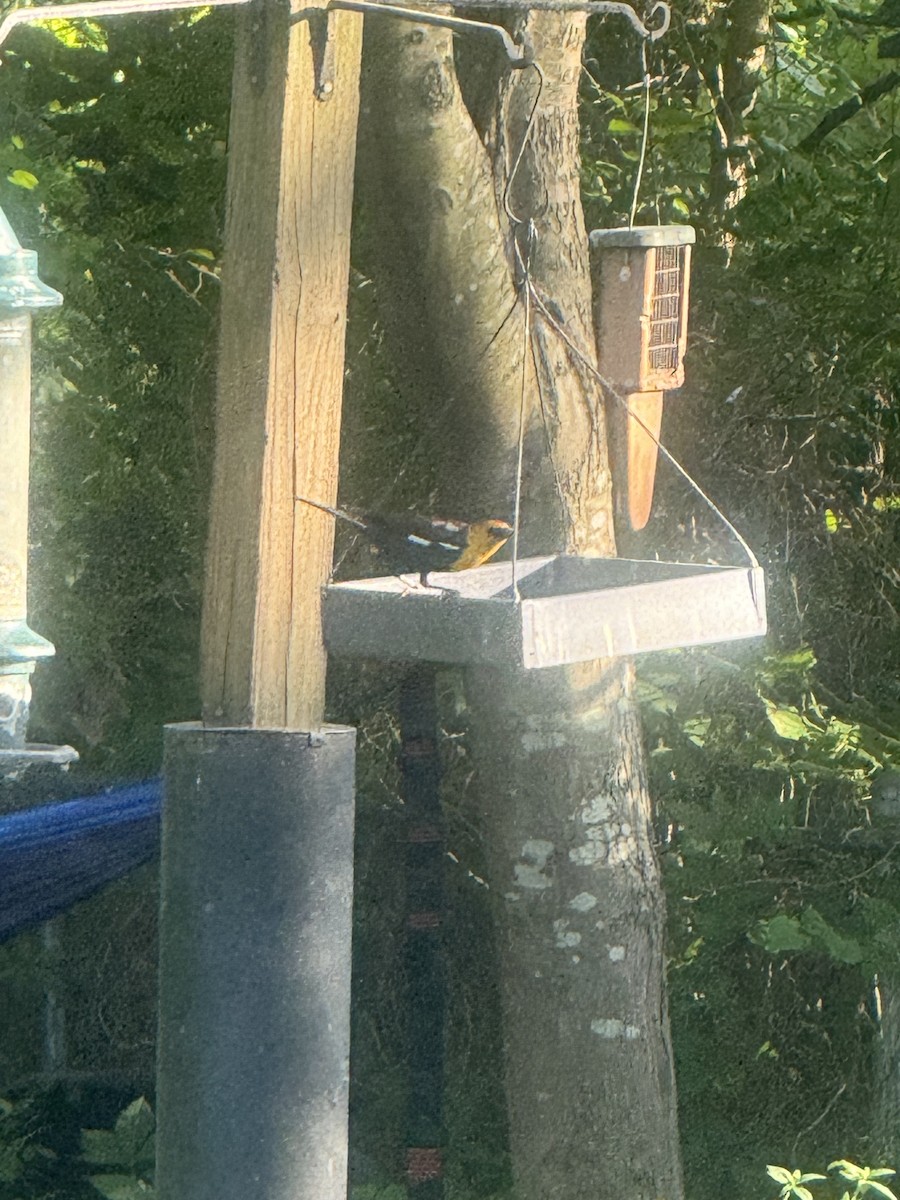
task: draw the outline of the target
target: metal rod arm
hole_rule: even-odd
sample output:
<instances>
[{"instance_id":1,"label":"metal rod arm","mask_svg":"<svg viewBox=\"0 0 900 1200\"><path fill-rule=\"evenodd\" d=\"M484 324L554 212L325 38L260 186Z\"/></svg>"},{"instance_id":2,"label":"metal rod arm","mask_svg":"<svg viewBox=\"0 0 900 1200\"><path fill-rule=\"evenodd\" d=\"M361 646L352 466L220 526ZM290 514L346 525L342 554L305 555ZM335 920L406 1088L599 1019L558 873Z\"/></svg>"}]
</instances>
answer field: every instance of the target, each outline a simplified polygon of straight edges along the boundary
<instances>
[{"instance_id":1,"label":"metal rod arm","mask_svg":"<svg viewBox=\"0 0 900 1200\"><path fill-rule=\"evenodd\" d=\"M0 23L0 46L18 25L43 20L83 18L90 19L98 17L205 7L215 7L248 3L250 0L88 0L82 2L19 7L6 15Z\"/></svg>"},{"instance_id":2,"label":"metal rod arm","mask_svg":"<svg viewBox=\"0 0 900 1200\"><path fill-rule=\"evenodd\" d=\"M619 0L433 0L438 3L470 10L479 8L492 9L504 8L522 11L560 11L585 12L591 15L619 15L625 17L640 36L654 42L668 33L671 22L671 7L665 0L659 0L652 6L645 23L630 5ZM448 25L452 21L461 19L430 15L420 9L402 9L374 0L332 0L328 8L353 8L358 11L372 11L383 10L421 20L425 23ZM466 24L494 30L501 28L467 20ZM419 0L425 4L429 0Z\"/></svg>"},{"instance_id":3,"label":"metal rod arm","mask_svg":"<svg viewBox=\"0 0 900 1200\"><path fill-rule=\"evenodd\" d=\"M338 9L366 13L378 12L423 24L447 28L460 33L470 33L474 32L489 33L497 37L502 43L511 67L522 68L531 65L532 57L527 47L517 43L506 29L494 24L438 14L381 3L376 0L331 0L327 7L331 10Z\"/></svg>"},{"instance_id":4,"label":"metal rod arm","mask_svg":"<svg viewBox=\"0 0 900 1200\"><path fill-rule=\"evenodd\" d=\"M18 25L42 20L91 18L204 7L221 7L245 4L251 0L85 0L81 2L18 7L0 20L0 46ZM630 5L614 0L485 0L441 0L441 2L466 7L512 8L522 10L582 11L591 14L617 14L625 17L640 36L654 42L666 34L671 20L670 6L662 0L657 0L647 18L653 23L659 16L660 24L654 28L647 28ZM386 14L449 28L462 33L478 31L491 33L502 41L510 66L515 68L529 66L532 60L528 46L517 44L508 31L497 25L379 3L375 0L331 0L328 8L363 12L382 11Z\"/></svg>"}]
</instances>

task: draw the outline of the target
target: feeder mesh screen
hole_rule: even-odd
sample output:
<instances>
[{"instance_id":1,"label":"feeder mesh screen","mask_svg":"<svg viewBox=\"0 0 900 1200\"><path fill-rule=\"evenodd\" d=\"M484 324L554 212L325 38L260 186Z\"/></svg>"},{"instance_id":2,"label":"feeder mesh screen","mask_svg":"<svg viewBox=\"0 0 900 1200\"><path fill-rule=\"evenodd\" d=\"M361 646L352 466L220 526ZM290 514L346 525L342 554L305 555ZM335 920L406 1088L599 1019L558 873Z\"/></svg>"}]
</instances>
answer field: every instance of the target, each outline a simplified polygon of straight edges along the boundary
<instances>
[{"instance_id":1,"label":"feeder mesh screen","mask_svg":"<svg viewBox=\"0 0 900 1200\"><path fill-rule=\"evenodd\" d=\"M676 370L679 365L679 339L681 324L681 309L683 289L684 263L683 247L675 246L656 247L650 330L650 341L649 356L650 367L655 370Z\"/></svg>"}]
</instances>

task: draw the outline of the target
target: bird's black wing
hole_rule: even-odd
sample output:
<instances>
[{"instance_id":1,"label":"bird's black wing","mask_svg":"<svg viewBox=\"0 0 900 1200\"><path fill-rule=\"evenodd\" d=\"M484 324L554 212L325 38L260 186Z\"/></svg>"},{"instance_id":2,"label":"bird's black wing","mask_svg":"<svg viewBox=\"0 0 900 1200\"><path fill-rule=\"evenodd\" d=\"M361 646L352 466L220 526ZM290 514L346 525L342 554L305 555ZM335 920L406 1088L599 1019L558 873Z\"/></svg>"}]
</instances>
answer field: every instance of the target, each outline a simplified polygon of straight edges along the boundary
<instances>
[{"instance_id":1,"label":"bird's black wing","mask_svg":"<svg viewBox=\"0 0 900 1200\"><path fill-rule=\"evenodd\" d=\"M435 521L426 518L404 515L400 516L367 516L365 535L379 551L379 559L389 571L398 574L450 570L466 546L467 526L463 523Z\"/></svg>"}]
</instances>

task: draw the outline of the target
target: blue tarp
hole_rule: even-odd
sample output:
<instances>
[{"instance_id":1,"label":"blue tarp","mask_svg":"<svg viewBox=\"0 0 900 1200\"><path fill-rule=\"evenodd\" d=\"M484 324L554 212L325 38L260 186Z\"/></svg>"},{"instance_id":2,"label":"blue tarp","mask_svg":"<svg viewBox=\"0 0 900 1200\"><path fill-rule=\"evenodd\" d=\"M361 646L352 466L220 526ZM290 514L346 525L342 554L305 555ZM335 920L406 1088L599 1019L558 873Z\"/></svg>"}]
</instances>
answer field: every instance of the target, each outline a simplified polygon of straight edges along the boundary
<instances>
[{"instance_id":1,"label":"blue tarp","mask_svg":"<svg viewBox=\"0 0 900 1200\"><path fill-rule=\"evenodd\" d=\"M45 805L0 817L0 943L27 927L50 918L152 858L158 852L162 783L160 779L106 790L98 795Z\"/></svg>"}]
</instances>

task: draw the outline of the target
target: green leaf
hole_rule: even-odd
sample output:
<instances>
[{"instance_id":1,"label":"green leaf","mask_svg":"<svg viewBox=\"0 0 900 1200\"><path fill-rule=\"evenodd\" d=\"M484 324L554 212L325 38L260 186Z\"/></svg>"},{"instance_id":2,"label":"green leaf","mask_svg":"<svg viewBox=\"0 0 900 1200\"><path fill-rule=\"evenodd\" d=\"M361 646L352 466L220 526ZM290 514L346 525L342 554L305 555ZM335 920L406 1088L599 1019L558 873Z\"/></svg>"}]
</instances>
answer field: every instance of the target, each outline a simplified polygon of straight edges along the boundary
<instances>
[{"instance_id":1,"label":"green leaf","mask_svg":"<svg viewBox=\"0 0 900 1200\"><path fill-rule=\"evenodd\" d=\"M661 130L668 133L685 133L699 131L704 127L709 114L692 109L672 106L674 107L658 107L652 116L652 124L655 135Z\"/></svg>"},{"instance_id":2,"label":"green leaf","mask_svg":"<svg viewBox=\"0 0 900 1200\"><path fill-rule=\"evenodd\" d=\"M813 650L808 646L803 646L799 650L776 656L767 656L764 662L763 677L776 679L787 678L800 674L805 674L816 666L817 660Z\"/></svg>"},{"instance_id":3,"label":"green leaf","mask_svg":"<svg viewBox=\"0 0 900 1200\"><path fill-rule=\"evenodd\" d=\"M865 956L861 946L856 940L842 933L829 924L814 907L809 907L801 914L800 923L803 931L816 941L827 954L835 961L852 965L862 962Z\"/></svg>"},{"instance_id":4,"label":"green leaf","mask_svg":"<svg viewBox=\"0 0 900 1200\"><path fill-rule=\"evenodd\" d=\"M35 23L51 32L60 43L68 48L75 49L87 48L104 53L108 50L106 35L103 29L92 21L83 19L76 22L66 19L44 19Z\"/></svg>"},{"instance_id":5,"label":"green leaf","mask_svg":"<svg viewBox=\"0 0 900 1200\"><path fill-rule=\"evenodd\" d=\"M684 731L689 741L701 748L705 745L711 724L711 719L704 717L695 717L685 722L683 726Z\"/></svg>"},{"instance_id":6,"label":"green leaf","mask_svg":"<svg viewBox=\"0 0 900 1200\"><path fill-rule=\"evenodd\" d=\"M870 1178L861 1183L861 1189L866 1192L873 1192L881 1196L886 1200L898 1200L892 1190L886 1186Z\"/></svg>"},{"instance_id":7,"label":"green leaf","mask_svg":"<svg viewBox=\"0 0 900 1200\"><path fill-rule=\"evenodd\" d=\"M118 1116L114 1130L82 1130L82 1152L87 1161L100 1165L125 1167L137 1170L152 1165L154 1121L153 1112L144 1098L138 1098Z\"/></svg>"},{"instance_id":8,"label":"green leaf","mask_svg":"<svg viewBox=\"0 0 900 1200\"><path fill-rule=\"evenodd\" d=\"M849 1160L835 1160L827 1165L829 1171L837 1169L842 1176L847 1179L852 1181L861 1178L862 1173L862 1169Z\"/></svg>"},{"instance_id":9,"label":"green leaf","mask_svg":"<svg viewBox=\"0 0 900 1200\"><path fill-rule=\"evenodd\" d=\"M18 169L11 172L7 175L7 180L15 186L30 190L38 186L39 181L37 177L27 170Z\"/></svg>"},{"instance_id":10,"label":"green leaf","mask_svg":"<svg viewBox=\"0 0 900 1200\"><path fill-rule=\"evenodd\" d=\"M765 699L768 719L770 723L778 736L791 741L798 741L808 736L811 731L810 725L794 706L780 707Z\"/></svg>"},{"instance_id":11,"label":"green leaf","mask_svg":"<svg viewBox=\"0 0 900 1200\"><path fill-rule=\"evenodd\" d=\"M89 1162L101 1165L115 1165L120 1164L122 1160L114 1133L108 1130L83 1130L81 1136L81 1142L83 1157Z\"/></svg>"},{"instance_id":12,"label":"green leaf","mask_svg":"<svg viewBox=\"0 0 900 1200\"><path fill-rule=\"evenodd\" d=\"M641 129L625 118L614 117L609 122L608 127L608 132L616 134L637 134L641 133Z\"/></svg>"},{"instance_id":13,"label":"green leaf","mask_svg":"<svg viewBox=\"0 0 900 1200\"><path fill-rule=\"evenodd\" d=\"M767 1165L766 1170L769 1176L778 1183L790 1185L794 1180L794 1175L786 1168L775 1165Z\"/></svg>"},{"instance_id":14,"label":"green leaf","mask_svg":"<svg viewBox=\"0 0 900 1200\"><path fill-rule=\"evenodd\" d=\"M153 1187L144 1180L129 1176L117 1174L90 1176L90 1183L108 1200L150 1200L155 1194Z\"/></svg>"},{"instance_id":15,"label":"green leaf","mask_svg":"<svg viewBox=\"0 0 900 1200\"><path fill-rule=\"evenodd\" d=\"M811 942L810 936L802 929L799 919L784 914L780 914L767 921L761 921L752 939L770 953L780 953L785 951L809 949Z\"/></svg>"},{"instance_id":16,"label":"green leaf","mask_svg":"<svg viewBox=\"0 0 900 1200\"><path fill-rule=\"evenodd\" d=\"M851 528L850 523L842 514L829 508L825 510L824 515L826 530L831 533Z\"/></svg>"}]
</instances>

